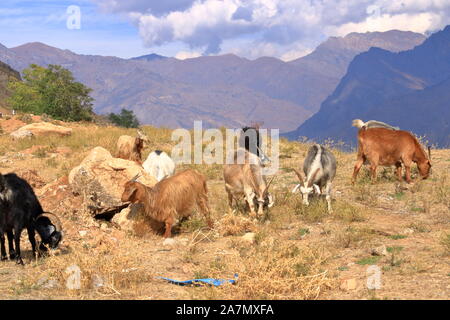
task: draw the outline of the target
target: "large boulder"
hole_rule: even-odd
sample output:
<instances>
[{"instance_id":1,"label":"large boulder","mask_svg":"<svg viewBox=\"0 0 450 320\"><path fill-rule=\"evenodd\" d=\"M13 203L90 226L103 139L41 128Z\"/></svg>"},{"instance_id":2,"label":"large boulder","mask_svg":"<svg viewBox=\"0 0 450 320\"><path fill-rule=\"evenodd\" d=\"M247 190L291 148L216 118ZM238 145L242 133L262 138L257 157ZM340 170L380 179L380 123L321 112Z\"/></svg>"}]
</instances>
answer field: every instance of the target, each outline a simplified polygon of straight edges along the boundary
<instances>
[{"instance_id":1,"label":"large boulder","mask_svg":"<svg viewBox=\"0 0 450 320\"><path fill-rule=\"evenodd\" d=\"M124 184L138 174L140 174L139 182L143 183L144 185L151 186L155 185L157 181L153 177L146 173L142 167L133 161L126 160L113 157L108 150L101 147L96 147L87 155L80 165L72 169L68 178L73 191L83 197L92 214L96 214L122 206L121 198Z\"/></svg>"},{"instance_id":2,"label":"large boulder","mask_svg":"<svg viewBox=\"0 0 450 320\"><path fill-rule=\"evenodd\" d=\"M66 136L71 135L73 129L65 127L56 125L46 122L40 122L36 123L32 123L24 126L15 131L10 134L12 138L19 139L29 137L31 132L32 137L33 136L53 135Z\"/></svg>"}]
</instances>

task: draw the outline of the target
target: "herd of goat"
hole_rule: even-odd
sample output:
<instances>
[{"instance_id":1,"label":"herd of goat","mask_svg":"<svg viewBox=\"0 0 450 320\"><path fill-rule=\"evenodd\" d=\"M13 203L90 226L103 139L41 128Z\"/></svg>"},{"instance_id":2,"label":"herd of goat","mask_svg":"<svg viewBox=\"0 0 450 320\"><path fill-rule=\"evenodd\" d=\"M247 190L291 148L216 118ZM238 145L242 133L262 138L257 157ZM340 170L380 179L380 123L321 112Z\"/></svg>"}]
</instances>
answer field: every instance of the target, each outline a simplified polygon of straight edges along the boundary
<instances>
[{"instance_id":1,"label":"herd of goat","mask_svg":"<svg viewBox=\"0 0 450 320\"><path fill-rule=\"evenodd\" d=\"M175 173L175 163L166 153L158 150L151 152L146 160L142 162L142 151L148 139L142 132L138 131L138 137L120 136L117 145L118 150L117 157L137 162L158 181L152 188L138 182L139 174L126 183L121 199L125 204L141 203L147 216L165 225L164 237L171 237L172 226L179 220L189 217L195 207L203 214L209 227L213 227L208 200L207 180L204 176L192 168ZM58 246L63 236L62 226L58 217L51 213L44 211L31 186L23 179L12 173L4 175L0 174L0 230L1 260L7 259L5 244L5 232L8 239L10 259L16 259L17 263L23 264L20 248L20 238L23 228L27 230L33 253L39 255ZM420 176L424 179L428 177L431 171L430 148L427 154L418 141L411 133L378 121L368 121L354 120L352 125L358 128L358 151L352 179L353 184L361 167L365 163L370 165L372 181L375 182L377 165L396 166L398 179L402 181L402 164L405 168L406 182L411 183L411 164L416 162ZM253 127L242 128L239 148L235 151L233 164L224 164L223 175L230 211L233 211L233 201L237 204L244 199L252 217L258 220L263 214L265 209L274 206L274 198L268 190L275 177L272 177L268 183L262 169L270 160L261 149L259 130ZM329 212L332 212L331 201L331 189L337 166L336 160L331 151L316 143L309 149L303 164L303 175L298 169L293 169L300 182L291 192L301 192L304 205L309 205L309 195L325 195ZM41 241L36 245L35 232L39 234ZM238 159L244 159L243 163L236 163Z\"/></svg>"}]
</instances>

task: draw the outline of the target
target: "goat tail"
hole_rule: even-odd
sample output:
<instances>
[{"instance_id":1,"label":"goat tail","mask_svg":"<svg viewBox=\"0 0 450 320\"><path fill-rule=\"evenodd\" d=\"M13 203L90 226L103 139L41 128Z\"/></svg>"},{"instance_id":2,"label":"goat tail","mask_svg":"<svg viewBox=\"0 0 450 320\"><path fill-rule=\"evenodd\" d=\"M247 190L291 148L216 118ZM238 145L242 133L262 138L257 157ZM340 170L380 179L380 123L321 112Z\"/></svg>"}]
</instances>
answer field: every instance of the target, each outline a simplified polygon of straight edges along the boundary
<instances>
[{"instance_id":1,"label":"goat tail","mask_svg":"<svg viewBox=\"0 0 450 320\"><path fill-rule=\"evenodd\" d=\"M360 119L354 119L352 122L352 126L357 128L360 129L365 126L366 123L364 122Z\"/></svg>"}]
</instances>

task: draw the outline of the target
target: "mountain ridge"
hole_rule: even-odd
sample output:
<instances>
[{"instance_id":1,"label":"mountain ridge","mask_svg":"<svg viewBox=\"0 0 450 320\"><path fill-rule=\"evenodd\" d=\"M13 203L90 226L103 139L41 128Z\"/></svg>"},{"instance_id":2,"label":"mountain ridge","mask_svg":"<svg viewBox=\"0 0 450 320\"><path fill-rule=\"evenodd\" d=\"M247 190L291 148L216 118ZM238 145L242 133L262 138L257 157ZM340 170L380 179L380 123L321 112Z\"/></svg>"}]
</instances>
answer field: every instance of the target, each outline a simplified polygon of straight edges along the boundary
<instances>
[{"instance_id":1,"label":"mountain ridge","mask_svg":"<svg viewBox=\"0 0 450 320\"><path fill-rule=\"evenodd\" d=\"M251 60L232 54L217 56L206 56L182 60L168 57L164 59L123 59L111 56L83 55L35 42L8 49L0 49L0 59L23 71L32 62L40 65L59 64L73 72L75 78L93 89L94 110L99 113L119 112L121 108L131 109L136 113L143 124L177 127L192 127L193 121L203 119L206 126L233 126L263 121L265 127L280 128L281 132L292 131L317 111L320 104L338 83L340 74L319 72L306 66L298 66L275 58L267 57ZM424 35L416 34L408 38L409 32L404 37L411 47L424 39ZM386 43L395 46L387 35ZM344 62L348 60L349 53L345 52Z\"/></svg>"}]
</instances>

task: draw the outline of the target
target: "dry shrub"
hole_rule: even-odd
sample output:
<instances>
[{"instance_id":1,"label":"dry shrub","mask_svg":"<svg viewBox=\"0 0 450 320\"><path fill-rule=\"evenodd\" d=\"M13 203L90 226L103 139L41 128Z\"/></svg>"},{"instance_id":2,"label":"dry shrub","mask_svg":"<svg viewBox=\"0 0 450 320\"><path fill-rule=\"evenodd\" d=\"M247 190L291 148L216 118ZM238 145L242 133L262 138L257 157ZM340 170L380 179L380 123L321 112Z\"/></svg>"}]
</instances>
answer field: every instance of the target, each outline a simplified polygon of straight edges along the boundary
<instances>
[{"instance_id":1,"label":"dry shrub","mask_svg":"<svg viewBox=\"0 0 450 320\"><path fill-rule=\"evenodd\" d=\"M237 215L227 214L221 219L218 225L218 229L219 233L223 236L241 235L247 232L254 232L257 228L254 222L249 218Z\"/></svg>"},{"instance_id":2,"label":"dry shrub","mask_svg":"<svg viewBox=\"0 0 450 320\"><path fill-rule=\"evenodd\" d=\"M366 217L364 212L360 209L354 206L347 202L338 200L332 205L333 207L333 212L332 217L347 222L361 222L366 220Z\"/></svg>"},{"instance_id":3,"label":"dry shrub","mask_svg":"<svg viewBox=\"0 0 450 320\"><path fill-rule=\"evenodd\" d=\"M296 214L300 216L303 221L310 223L322 222L325 218L329 216L329 214L326 202L322 197L310 197L310 206L304 206L300 198L297 201L296 206L294 209Z\"/></svg>"},{"instance_id":4,"label":"dry shrub","mask_svg":"<svg viewBox=\"0 0 450 320\"><path fill-rule=\"evenodd\" d=\"M356 228L350 226L344 229L335 229L330 232L331 236L330 241L332 246L336 248L359 248L364 246L368 244L373 240L376 235L375 231L371 229L363 228Z\"/></svg>"},{"instance_id":5,"label":"dry shrub","mask_svg":"<svg viewBox=\"0 0 450 320\"><path fill-rule=\"evenodd\" d=\"M239 276L237 284L233 286L224 286L220 295L222 299L317 299L323 291L332 288L335 282L329 275L329 270L325 270L323 265L330 256L330 252L322 247L298 247L289 243L274 242L272 246L262 246L252 247L246 257L240 257L226 264L227 270L235 271ZM213 269L206 273L223 277L223 270L217 270Z\"/></svg>"},{"instance_id":6,"label":"dry shrub","mask_svg":"<svg viewBox=\"0 0 450 320\"><path fill-rule=\"evenodd\" d=\"M374 186L369 184L358 184L353 186L353 190L355 194L355 199L367 205L372 206L377 206L378 201L376 192L374 192Z\"/></svg>"}]
</instances>

